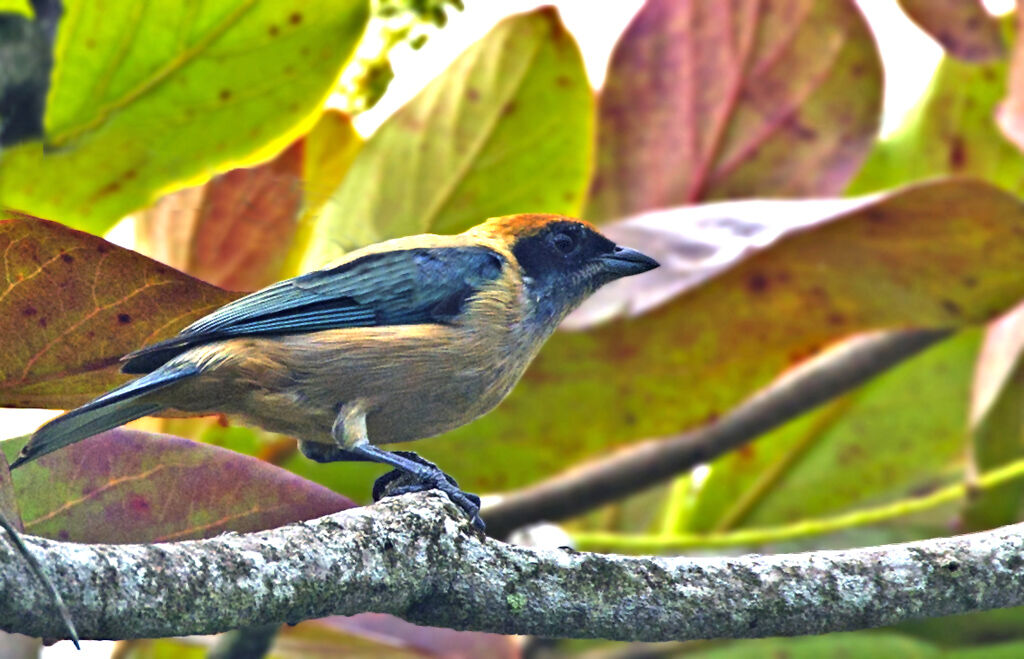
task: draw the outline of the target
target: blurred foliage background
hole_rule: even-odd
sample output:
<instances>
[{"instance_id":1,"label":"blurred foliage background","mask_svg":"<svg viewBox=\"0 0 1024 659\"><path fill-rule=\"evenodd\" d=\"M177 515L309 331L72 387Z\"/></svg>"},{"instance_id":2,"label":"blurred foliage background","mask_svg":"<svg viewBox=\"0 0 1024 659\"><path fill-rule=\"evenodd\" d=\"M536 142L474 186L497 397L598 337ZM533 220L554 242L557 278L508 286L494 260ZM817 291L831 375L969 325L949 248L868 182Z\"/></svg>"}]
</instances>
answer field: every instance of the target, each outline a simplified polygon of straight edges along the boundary
<instances>
[{"instance_id":1,"label":"blurred foliage background","mask_svg":"<svg viewBox=\"0 0 1024 659\"><path fill-rule=\"evenodd\" d=\"M680 466L670 477L630 466L622 493L571 502L572 516L512 538L618 552L772 552L875 544L972 531L1020 521L1024 488L1024 204L1024 49L1015 37L1022 14L992 17L978 0L899 0L900 9L943 47L942 59L923 96L897 129L881 138L883 66L875 37L854 0L647 0L616 38L603 84L594 90L576 41L553 6L507 16L371 132L357 132L352 119L387 99L394 55L441 41L460 0L225 0L172 3L99 3L82 0L0 0L0 258L8 285L0 295L0 407L68 409L119 383L118 356L168 335L241 293L308 270L361 245L418 232L458 233L492 215L546 211L586 217L625 243L653 252L665 267L608 288L571 316L499 409L450 435L410 446L454 475L467 490L486 493L492 512L544 482L563 482L597 459L625 466L640 445L670 459L682 436L710 441L712 459ZM14 498L27 533L80 542L152 542L267 528L365 503L379 466L313 463L299 456L293 440L216 418L146 419L46 457L11 477L0 465L0 494ZM381 614L310 621L266 636L275 658L348 654L498 656L1019 656L1024 650L1024 611L1008 610L816 638L650 645L542 641L419 628ZM928 340L881 363L869 381L829 393L822 405L776 410L771 423L717 444L710 436L760 396L810 374L843 371L850 350L915 334ZM122 643L120 657L205 656L209 642L168 639ZM126 216L134 218L134 250L101 238ZM2 636L0 651L34 657L39 645ZM526 521L543 523L564 506L553 501ZM0 441L9 460L27 438Z\"/></svg>"}]
</instances>

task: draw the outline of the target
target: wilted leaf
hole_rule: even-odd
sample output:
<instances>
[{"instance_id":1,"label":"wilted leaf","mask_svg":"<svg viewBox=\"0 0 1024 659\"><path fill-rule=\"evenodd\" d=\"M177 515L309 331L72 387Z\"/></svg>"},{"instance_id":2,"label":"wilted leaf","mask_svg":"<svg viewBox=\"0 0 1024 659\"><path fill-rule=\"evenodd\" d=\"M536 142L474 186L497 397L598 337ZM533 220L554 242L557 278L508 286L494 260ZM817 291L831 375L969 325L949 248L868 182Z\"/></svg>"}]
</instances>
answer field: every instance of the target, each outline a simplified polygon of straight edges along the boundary
<instances>
[{"instance_id":1,"label":"wilted leaf","mask_svg":"<svg viewBox=\"0 0 1024 659\"><path fill-rule=\"evenodd\" d=\"M598 162L586 216L597 219L613 219L644 210L680 205L700 200L763 195L800 196L835 194L843 189L864 156L879 125L881 106L881 65L870 32L853 4L846 1L785 0L769 3L752 0L648 0L616 45L599 103Z\"/></svg>"},{"instance_id":2,"label":"wilted leaf","mask_svg":"<svg viewBox=\"0 0 1024 659\"><path fill-rule=\"evenodd\" d=\"M384 239L425 232L457 233L492 216L531 211L578 214L590 171L593 101L578 48L552 7L505 19L383 125L364 146L315 226L303 269L317 268L345 251Z\"/></svg>"},{"instance_id":3,"label":"wilted leaf","mask_svg":"<svg viewBox=\"0 0 1024 659\"><path fill-rule=\"evenodd\" d=\"M900 5L908 16L939 43L952 55L961 59L978 62L1001 57L1005 54L1005 47L997 20L988 14L981 0L899 0Z\"/></svg>"},{"instance_id":4,"label":"wilted leaf","mask_svg":"<svg viewBox=\"0 0 1024 659\"><path fill-rule=\"evenodd\" d=\"M897 191L824 223L786 237L705 284L689 290L640 317L616 321L587 332L555 334L508 399L495 412L443 438L409 446L445 466L469 489L492 491L523 485L589 456L598 456L631 441L676 433L721 414L777 376L785 368L808 357L836 339L873 328L954 327L981 322L1004 311L1024 295L1019 265L1024 257L1024 207L1016 198L982 183L950 181Z\"/></svg>"},{"instance_id":5,"label":"wilted leaf","mask_svg":"<svg viewBox=\"0 0 1024 659\"><path fill-rule=\"evenodd\" d=\"M300 259L308 240L312 219L341 180L361 144L348 116L335 110L324 112L314 128L271 161L249 168L238 169L216 176L204 185L178 191L162 198L137 218L138 250L162 262L228 290L249 291L261 288L292 274L285 262Z\"/></svg>"},{"instance_id":6,"label":"wilted leaf","mask_svg":"<svg viewBox=\"0 0 1024 659\"><path fill-rule=\"evenodd\" d=\"M53 59L52 54L53 39L62 6L58 0L38 1L39 11L35 13L27 1L0 2L0 147L41 136L43 131L43 116Z\"/></svg>"},{"instance_id":7,"label":"wilted leaf","mask_svg":"<svg viewBox=\"0 0 1024 659\"><path fill-rule=\"evenodd\" d=\"M233 0L215 3L96 3L83 0L66 0L59 28L44 124L45 139L8 148L0 165L0 204L60 220L75 227L101 233L127 213L147 204L160 192L269 155L304 133L316 118L311 113L321 104L364 29L368 13L366 0L325 0L305 1Z\"/></svg>"},{"instance_id":8,"label":"wilted leaf","mask_svg":"<svg viewBox=\"0 0 1024 659\"><path fill-rule=\"evenodd\" d=\"M1006 92L1007 64L1005 60L995 60L982 64L972 64L946 56L939 65L925 94L908 115L904 123L893 136L875 145L847 193L858 194L883 190L928 178L949 174L976 177L998 185L1019 195L1024 194L1024 179L1019 175L1024 169L1024 158L1016 146L1005 138L992 119ZM1012 39L1012 23L1007 20L1002 23L1008 39Z\"/></svg>"},{"instance_id":9,"label":"wilted leaf","mask_svg":"<svg viewBox=\"0 0 1024 659\"><path fill-rule=\"evenodd\" d=\"M304 622L294 627L284 627L272 651L272 655L284 657L332 657L344 655L371 642L372 656L403 657L481 657L513 659L520 656L518 644L513 637L477 632L458 631L442 628L418 626L390 615L375 613L367 613L348 617L336 616Z\"/></svg>"},{"instance_id":10,"label":"wilted leaf","mask_svg":"<svg viewBox=\"0 0 1024 659\"><path fill-rule=\"evenodd\" d=\"M139 250L164 263L228 290L249 291L261 288L278 280L284 257L295 231L302 202L302 177L303 143L300 139L273 160L252 168L238 169L219 175L203 186L182 190L164 197L140 216L138 227L144 248Z\"/></svg>"},{"instance_id":11,"label":"wilted leaf","mask_svg":"<svg viewBox=\"0 0 1024 659\"><path fill-rule=\"evenodd\" d=\"M114 367L121 356L147 343L166 337L190 322L237 297L100 238L51 222L0 210L0 270L7 282L0 295L0 336L5 337L3 354L0 358L0 405L11 407L43 407L66 408L79 405L125 380Z\"/></svg>"},{"instance_id":12,"label":"wilted leaf","mask_svg":"<svg viewBox=\"0 0 1024 659\"><path fill-rule=\"evenodd\" d=\"M52 453L18 470L14 481L26 532L36 535L79 542L152 542L210 537L228 531L249 532L322 516L354 506L348 499L259 460L173 436L114 429ZM8 459L16 454L25 440L9 440L0 444Z\"/></svg>"},{"instance_id":13,"label":"wilted leaf","mask_svg":"<svg viewBox=\"0 0 1024 659\"><path fill-rule=\"evenodd\" d=\"M828 515L858 507L911 496L962 477L970 374L980 341L979 331L966 331L922 353L844 397L799 418L712 463L711 472L700 491L689 519L689 530L698 532L731 530L744 527L761 527Z\"/></svg>"},{"instance_id":14,"label":"wilted leaf","mask_svg":"<svg viewBox=\"0 0 1024 659\"><path fill-rule=\"evenodd\" d=\"M371 493L374 480L388 470L386 466L370 463L352 462L318 463L303 456L299 450L295 438L266 431L253 426L240 425L232 419L222 416L205 416L201 417L178 418L168 417L164 418L150 417L134 423L134 427L147 431L164 433L183 437L258 458L283 468L304 479L321 485L346 496L361 504L372 503Z\"/></svg>"}]
</instances>

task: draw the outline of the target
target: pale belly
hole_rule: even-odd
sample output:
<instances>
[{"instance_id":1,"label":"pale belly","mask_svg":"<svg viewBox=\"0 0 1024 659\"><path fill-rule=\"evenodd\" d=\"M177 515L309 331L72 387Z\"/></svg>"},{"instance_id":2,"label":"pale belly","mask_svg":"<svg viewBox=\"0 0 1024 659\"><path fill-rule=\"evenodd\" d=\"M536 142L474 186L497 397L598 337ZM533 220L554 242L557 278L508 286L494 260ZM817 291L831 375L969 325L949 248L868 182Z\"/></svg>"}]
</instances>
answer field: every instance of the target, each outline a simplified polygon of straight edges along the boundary
<instances>
[{"instance_id":1,"label":"pale belly","mask_svg":"<svg viewBox=\"0 0 1024 659\"><path fill-rule=\"evenodd\" d=\"M414 326L403 328L382 328L370 331L334 330L278 339L242 339L207 347L208 351L231 355L206 372L173 392L176 400L168 402L178 409L221 412L242 417L247 422L306 441L333 443L332 428L340 408L357 400L366 411L367 436L373 444L408 441L437 435L465 424L494 408L516 384L532 354L519 351L528 350L457 328Z\"/></svg>"}]
</instances>

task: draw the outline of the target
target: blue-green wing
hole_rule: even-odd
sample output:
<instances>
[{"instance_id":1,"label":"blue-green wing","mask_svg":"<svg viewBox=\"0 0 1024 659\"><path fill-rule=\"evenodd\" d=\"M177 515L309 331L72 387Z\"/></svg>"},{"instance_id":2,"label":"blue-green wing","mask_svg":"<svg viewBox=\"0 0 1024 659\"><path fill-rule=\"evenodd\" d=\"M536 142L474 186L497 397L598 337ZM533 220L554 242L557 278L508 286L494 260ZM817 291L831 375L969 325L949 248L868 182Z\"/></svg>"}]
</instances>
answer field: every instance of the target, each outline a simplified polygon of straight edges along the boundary
<instances>
[{"instance_id":1,"label":"blue-green wing","mask_svg":"<svg viewBox=\"0 0 1024 659\"><path fill-rule=\"evenodd\" d=\"M158 367L174 356L196 345L232 337L299 333L341 328L433 323L444 324L455 322L468 300L482 287L499 277L505 262L500 254L483 246L460 246L411 249L370 254L328 269L316 271L277 283L230 303L187 327L176 337L144 348L127 356L121 369L127 373L146 373Z\"/></svg>"}]
</instances>

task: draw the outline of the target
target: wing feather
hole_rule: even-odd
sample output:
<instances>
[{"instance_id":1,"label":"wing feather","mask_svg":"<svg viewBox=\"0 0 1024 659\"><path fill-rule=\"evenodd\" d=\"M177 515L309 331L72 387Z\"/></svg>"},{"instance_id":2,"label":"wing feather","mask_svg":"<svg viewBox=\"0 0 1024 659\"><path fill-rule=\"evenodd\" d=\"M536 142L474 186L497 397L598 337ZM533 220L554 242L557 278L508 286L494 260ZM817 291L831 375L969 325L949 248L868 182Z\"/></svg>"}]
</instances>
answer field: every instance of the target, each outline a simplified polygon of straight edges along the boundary
<instances>
[{"instance_id":1,"label":"wing feather","mask_svg":"<svg viewBox=\"0 0 1024 659\"><path fill-rule=\"evenodd\" d=\"M483 245L421 248L367 254L336 266L282 281L232 302L185 328L177 336L127 355L121 369L127 373L143 373L151 371L176 355L196 345L234 337L308 332L339 328L453 322L466 303L479 289L500 276L506 260L497 252Z\"/></svg>"}]
</instances>

